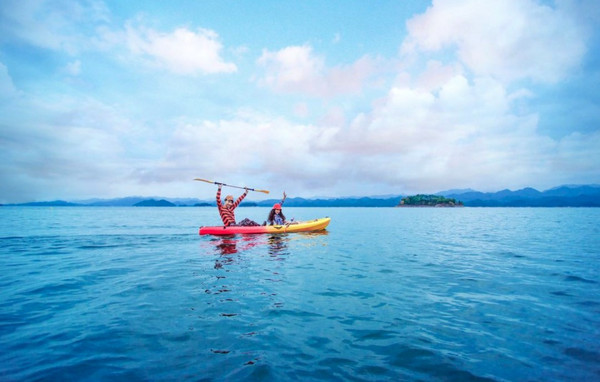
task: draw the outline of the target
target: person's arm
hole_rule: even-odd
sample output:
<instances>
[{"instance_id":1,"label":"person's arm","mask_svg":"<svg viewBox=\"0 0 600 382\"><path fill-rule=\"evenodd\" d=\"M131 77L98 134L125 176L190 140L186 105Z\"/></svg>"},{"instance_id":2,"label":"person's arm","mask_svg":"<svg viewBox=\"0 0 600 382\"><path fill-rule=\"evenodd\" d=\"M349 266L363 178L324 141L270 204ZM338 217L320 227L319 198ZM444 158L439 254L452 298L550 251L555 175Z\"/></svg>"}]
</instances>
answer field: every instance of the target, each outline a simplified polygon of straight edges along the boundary
<instances>
[{"instance_id":1,"label":"person's arm","mask_svg":"<svg viewBox=\"0 0 600 382\"><path fill-rule=\"evenodd\" d=\"M248 193L248 189L246 189L244 193L237 199L233 206L233 208L236 208L247 195Z\"/></svg>"},{"instance_id":2,"label":"person's arm","mask_svg":"<svg viewBox=\"0 0 600 382\"><path fill-rule=\"evenodd\" d=\"M286 198L286 194L284 190L283 195L283 197L280 203L282 205L283 205Z\"/></svg>"},{"instance_id":3,"label":"person's arm","mask_svg":"<svg viewBox=\"0 0 600 382\"><path fill-rule=\"evenodd\" d=\"M221 185L219 185L218 188L216 195L216 200L217 206L220 210L222 208L221 199Z\"/></svg>"}]
</instances>

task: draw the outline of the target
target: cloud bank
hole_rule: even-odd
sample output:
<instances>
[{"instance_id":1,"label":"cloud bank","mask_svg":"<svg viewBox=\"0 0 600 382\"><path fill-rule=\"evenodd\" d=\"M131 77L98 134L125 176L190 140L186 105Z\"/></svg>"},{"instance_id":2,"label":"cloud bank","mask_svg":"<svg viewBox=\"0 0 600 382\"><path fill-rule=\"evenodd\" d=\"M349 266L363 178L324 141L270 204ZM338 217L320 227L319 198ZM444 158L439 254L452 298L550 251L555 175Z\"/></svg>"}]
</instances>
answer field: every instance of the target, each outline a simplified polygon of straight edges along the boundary
<instances>
[{"instance_id":1,"label":"cloud bank","mask_svg":"<svg viewBox=\"0 0 600 382\"><path fill-rule=\"evenodd\" d=\"M572 81L585 66L591 79L600 79L592 45L599 40L591 17L584 17L578 2L557 2L555 6L531 0L484 4L473 0L435 1L423 12L405 17L406 35L384 36L396 40L397 54L389 57L366 46L362 55L335 61L327 49L342 49L348 41L336 30L323 36L326 42L290 43L284 39L278 47L252 46L251 41L222 39L225 31L203 26L161 26L135 14L120 21L102 2L82 2L59 10L47 2L27 3L9 2L0 15L3 25L0 70L0 179L3 184L0 202L138 195L191 196L212 198L213 189L191 182L195 176L309 197L416 193L468 187L485 191L531 186L543 189L567 183L600 183L600 128L582 127L576 114L551 135L539 128L546 111L537 107L548 93L574 86ZM33 66L24 46L46 59L45 66ZM26 30L36 18L35 32ZM41 35L52 30L52 38Z\"/></svg>"},{"instance_id":2,"label":"cloud bank","mask_svg":"<svg viewBox=\"0 0 600 382\"><path fill-rule=\"evenodd\" d=\"M490 76L509 82L524 79L545 82L557 82L579 65L586 49L584 41L585 33L583 24L559 7L555 8L533 1L521 1L513 0L487 3L474 0L463 1L434 1L432 6L423 14L415 17L407 22L409 36L401 47L404 54L438 52L448 49L455 51L457 59L477 76Z\"/></svg>"}]
</instances>

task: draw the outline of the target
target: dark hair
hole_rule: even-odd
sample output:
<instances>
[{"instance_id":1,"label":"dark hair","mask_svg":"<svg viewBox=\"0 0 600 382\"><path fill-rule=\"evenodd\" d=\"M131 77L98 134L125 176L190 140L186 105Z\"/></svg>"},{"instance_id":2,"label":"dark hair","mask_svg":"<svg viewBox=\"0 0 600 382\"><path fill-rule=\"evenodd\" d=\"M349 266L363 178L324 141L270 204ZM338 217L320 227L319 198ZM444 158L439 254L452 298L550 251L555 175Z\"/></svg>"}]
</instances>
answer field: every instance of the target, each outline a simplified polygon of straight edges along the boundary
<instances>
[{"instance_id":1,"label":"dark hair","mask_svg":"<svg viewBox=\"0 0 600 382\"><path fill-rule=\"evenodd\" d=\"M274 222L275 210L276 209L272 209L269 214L267 221L270 223ZM285 222L286 219L281 209L280 211L280 215Z\"/></svg>"}]
</instances>

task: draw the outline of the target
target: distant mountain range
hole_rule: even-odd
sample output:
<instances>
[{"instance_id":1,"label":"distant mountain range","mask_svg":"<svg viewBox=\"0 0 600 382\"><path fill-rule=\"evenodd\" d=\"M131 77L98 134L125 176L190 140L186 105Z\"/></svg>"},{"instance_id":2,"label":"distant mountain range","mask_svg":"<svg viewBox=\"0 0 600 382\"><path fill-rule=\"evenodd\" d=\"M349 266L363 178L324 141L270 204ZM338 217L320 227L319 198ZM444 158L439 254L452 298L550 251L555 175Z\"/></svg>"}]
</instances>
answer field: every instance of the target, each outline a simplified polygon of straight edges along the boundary
<instances>
[{"instance_id":1,"label":"distant mountain range","mask_svg":"<svg viewBox=\"0 0 600 382\"><path fill-rule=\"evenodd\" d=\"M600 207L600 185L565 185L541 192L532 188L526 188L514 191L506 190L490 193L486 193L468 189L451 190L439 192L435 194L463 202L466 207ZM126 206L149 207L168 207L183 206L216 207L214 199L209 201L192 198L176 198L131 196L122 198L110 199L93 199L82 201L62 201L34 202L10 205L15 206L111 206L122 207ZM285 207L396 207L404 195L392 196L328 198L307 199L303 198L286 198ZM281 199L271 199L255 202L249 201L241 204L241 206L248 206L270 207Z\"/></svg>"},{"instance_id":2,"label":"distant mountain range","mask_svg":"<svg viewBox=\"0 0 600 382\"><path fill-rule=\"evenodd\" d=\"M504 190L493 193L485 193L474 191L469 191L461 193L443 193L442 195L449 198L454 198L463 202L465 206L478 207L600 207L600 185L585 185L581 186L562 186L554 188L541 192L532 188L526 188L516 191Z\"/></svg>"}]
</instances>

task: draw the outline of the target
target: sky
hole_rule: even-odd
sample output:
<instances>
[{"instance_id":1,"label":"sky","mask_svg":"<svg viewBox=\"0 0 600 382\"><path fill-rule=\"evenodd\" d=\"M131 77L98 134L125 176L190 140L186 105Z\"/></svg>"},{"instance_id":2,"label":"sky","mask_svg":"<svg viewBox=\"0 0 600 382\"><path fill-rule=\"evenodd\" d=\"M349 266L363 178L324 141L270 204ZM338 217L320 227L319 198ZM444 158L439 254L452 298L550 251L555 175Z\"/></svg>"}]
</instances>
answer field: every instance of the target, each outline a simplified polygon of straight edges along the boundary
<instances>
[{"instance_id":1,"label":"sky","mask_svg":"<svg viewBox=\"0 0 600 382\"><path fill-rule=\"evenodd\" d=\"M541 191L565 184L600 184L600 3L596 0L512 0L316 1L261 1L239 0L201 1L3 0L0 4L0 203L142 196L214 198L217 186L192 180L198 178L271 191L271 195L252 193L248 200L278 197L284 191L291 197L403 195L469 188L486 192L533 187Z\"/></svg>"}]
</instances>

